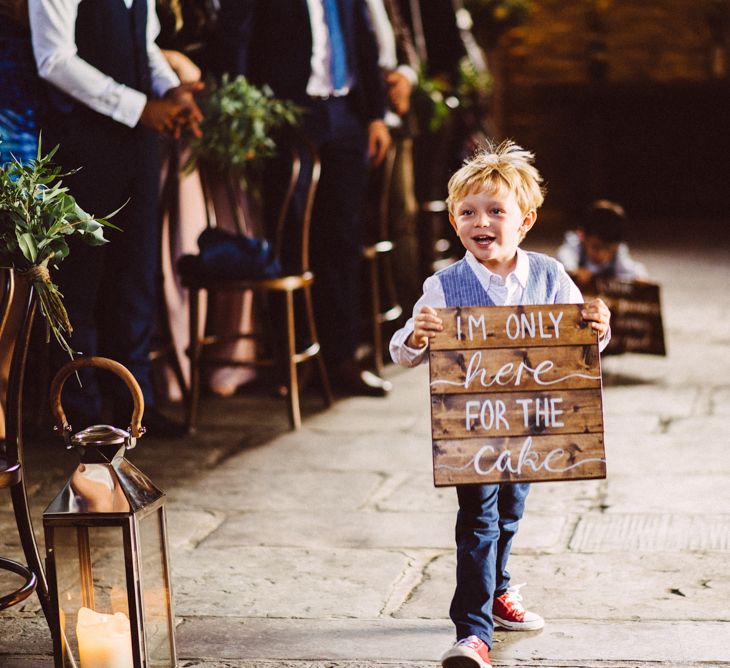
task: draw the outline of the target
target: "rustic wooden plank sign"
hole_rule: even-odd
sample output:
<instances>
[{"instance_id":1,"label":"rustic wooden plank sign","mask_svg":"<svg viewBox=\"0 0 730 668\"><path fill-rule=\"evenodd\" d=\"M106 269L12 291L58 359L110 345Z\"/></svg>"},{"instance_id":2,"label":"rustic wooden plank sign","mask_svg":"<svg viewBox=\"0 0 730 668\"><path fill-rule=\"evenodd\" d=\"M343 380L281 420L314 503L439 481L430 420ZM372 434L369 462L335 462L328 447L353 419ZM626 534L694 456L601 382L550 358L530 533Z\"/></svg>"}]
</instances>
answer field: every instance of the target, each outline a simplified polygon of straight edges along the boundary
<instances>
[{"instance_id":1,"label":"rustic wooden plank sign","mask_svg":"<svg viewBox=\"0 0 730 668\"><path fill-rule=\"evenodd\" d=\"M612 339L603 354L639 353L666 356L666 350L661 309L659 284L621 281L616 279L598 279L584 290L584 298L589 299L588 295L601 297L606 303L611 311L611 323Z\"/></svg>"},{"instance_id":2,"label":"rustic wooden plank sign","mask_svg":"<svg viewBox=\"0 0 730 668\"><path fill-rule=\"evenodd\" d=\"M582 304L557 304L544 306L482 307L438 309L445 329L431 340L429 353L434 477L435 486L475 483L503 483L604 478L606 474L603 434L602 388L597 336L580 315Z\"/></svg>"}]
</instances>

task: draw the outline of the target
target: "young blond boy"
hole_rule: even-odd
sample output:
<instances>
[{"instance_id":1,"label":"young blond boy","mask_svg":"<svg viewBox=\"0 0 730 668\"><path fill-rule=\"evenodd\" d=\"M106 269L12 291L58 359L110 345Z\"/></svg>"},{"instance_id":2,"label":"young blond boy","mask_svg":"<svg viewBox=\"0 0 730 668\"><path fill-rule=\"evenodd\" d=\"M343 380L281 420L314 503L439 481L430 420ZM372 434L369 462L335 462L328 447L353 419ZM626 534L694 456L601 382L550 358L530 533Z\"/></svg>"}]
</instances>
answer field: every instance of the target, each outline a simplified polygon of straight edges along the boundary
<instances>
[{"instance_id":1,"label":"young blond boy","mask_svg":"<svg viewBox=\"0 0 730 668\"><path fill-rule=\"evenodd\" d=\"M541 254L522 251L519 245L536 220L537 210L543 201L542 179L533 164L534 155L509 140L497 146L489 145L475 154L450 178L448 204L450 221L466 250L464 258L426 279L421 296L405 326L394 334L390 344L391 356L396 363L413 367L425 359L430 339L442 330L442 322L433 309L443 307L562 303L583 303L582 295L558 261ZM460 485L456 487L459 506L456 524L457 561L456 588L450 609L450 616L456 628L457 642L442 655L443 668L484 668L491 665L489 657L494 626L520 631L543 628L544 619L522 607L519 585L510 587L510 575L506 568L511 545L523 512L529 484ZM599 298L584 307L582 316L598 334L601 350L610 338L608 308Z\"/></svg>"}]
</instances>

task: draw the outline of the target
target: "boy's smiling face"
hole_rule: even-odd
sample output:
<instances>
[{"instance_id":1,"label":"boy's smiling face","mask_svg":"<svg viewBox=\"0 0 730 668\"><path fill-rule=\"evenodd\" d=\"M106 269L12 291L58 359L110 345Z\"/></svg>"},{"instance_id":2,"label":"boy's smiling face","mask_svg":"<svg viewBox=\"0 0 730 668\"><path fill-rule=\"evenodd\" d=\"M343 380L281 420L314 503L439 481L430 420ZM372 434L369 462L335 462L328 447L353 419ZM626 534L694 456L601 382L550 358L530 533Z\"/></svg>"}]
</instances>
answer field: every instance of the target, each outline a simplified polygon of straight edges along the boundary
<instances>
[{"instance_id":1,"label":"boy's smiling face","mask_svg":"<svg viewBox=\"0 0 730 668\"><path fill-rule=\"evenodd\" d=\"M500 276L505 277L515 268L517 247L536 220L536 211L532 209L526 212L522 212L513 191L505 188L497 190L480 190L466 195L455 203L450 219L452 225L465 248L471 252L481 264Z\"/></svg>"}]
</instances>

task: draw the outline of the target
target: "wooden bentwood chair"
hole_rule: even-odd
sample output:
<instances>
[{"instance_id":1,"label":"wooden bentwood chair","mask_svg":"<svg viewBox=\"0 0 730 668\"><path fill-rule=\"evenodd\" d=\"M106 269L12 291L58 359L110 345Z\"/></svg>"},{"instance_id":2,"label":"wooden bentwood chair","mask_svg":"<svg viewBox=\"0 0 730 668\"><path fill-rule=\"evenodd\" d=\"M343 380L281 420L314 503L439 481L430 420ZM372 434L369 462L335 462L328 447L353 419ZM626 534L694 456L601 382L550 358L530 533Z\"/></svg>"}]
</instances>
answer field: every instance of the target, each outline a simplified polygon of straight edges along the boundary
<instances>
[{"instance_id":1,"label":"wooden bentwood chair","mask_svg":"<svg viewBox=\"0 0 730 668\"><path fill-rule=\"evenodd\" d=\"M285 243L288 258L294 257L292 267L285 267L285 275L275 278L237 280L188 276L183 279L190 292L189 333L190 386L187 405L187 427L193 432L197 425L200 396L201 370L202 366L277 366L285 378L290 422L293 429L301 428L300 391L298 377L298 366L310 360L316 360L325 405L330 406L333 400L315 325L311 291L315 278L309 264L309 242L312 211L320 174L320 161L315 149L298 136L283 143L278 150L288 153L288 179L273 231L273 242L276 255L281 258ZM227 336L200 335L200 293L207 291L209 305L214 304L215 293L252 291L254 295L256 331L235 333ZM271 353L262 357L257 350L256 360L236 360L204 359L203 348L246 338L255 338ZM235 190L238 186L234 178L213 173L201 165L199 169L207 206L208 224L215 227L212 187L214 179L224 178L232 214L240 231L244 229L236 201ZM308 184L304 206L297 221L294 210L294 192L301 178ZM301 295L303 306L301 314L306 337L296 331L299 309L295 309L295 295ZM283 324L271 311L280 307L283 300ZM285 330L284 336L279 336L275 330L278 325ZM298 252L291 253L291 247L298 240Z\"/></svg>"},{"instance_id":2,"label":"wooden bentwood chair","mask_svg":"<svg viewBox=\"0 0 730 668\"><path fill-rule=\"evenodd\" d=\"M51 611L46 580L33 529L29 508L23 471L24 455L22 413L26 361L32 328L37 305L35 292L32 286L25 301L20 328L14 342L5 406L6 445L4 452L0 451L0 489L9 489L19 537L27 566L5 558L0 558L0 569L15 573L24 579L24 584L16 590L0 597L0 611L24 601L36 590L46 619L50 619ZM2 293L0 301L0 333L7 326L10 309L16 296L14 272L2 269Z\"/></svg>"},{"instance_id":3,"label":"wooden bentwood chair","mask_svg":"<svg viewBox=\"0 0 730 668\"><path fill-rule=\"evenodd\" d=\"M390 145L382 164L371 176L370 205L366 228L367 242L363 249L363 256L366 262L370 291L370 315L369 319L370 335L372 342L373 364L376 374L383 377L384 363L383 326L396 320L402 315L402 308L398 300L392 263L394 245L390 238L389 216L392 181L396 155L396 146Z\"/></svg>"}]
</instances>

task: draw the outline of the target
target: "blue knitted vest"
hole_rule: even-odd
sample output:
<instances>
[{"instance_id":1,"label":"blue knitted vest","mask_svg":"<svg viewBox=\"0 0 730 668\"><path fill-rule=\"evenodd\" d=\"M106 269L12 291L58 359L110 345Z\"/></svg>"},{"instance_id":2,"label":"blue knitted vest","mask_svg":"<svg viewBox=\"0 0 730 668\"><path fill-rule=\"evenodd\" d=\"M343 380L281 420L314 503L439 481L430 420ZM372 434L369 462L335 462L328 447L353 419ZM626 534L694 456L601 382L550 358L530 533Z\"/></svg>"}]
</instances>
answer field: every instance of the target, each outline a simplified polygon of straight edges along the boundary
<instances>
[{"instance_id":1,"label":"blue knitted vest","mask_svg":"<svg viewBox=\"0 0 730 668\"><path fill-rule=\"evenodd\" d=\"M477 277L464 257L457 262L443 269L436 273L441 283L444 293L447 307L472 306L491 306L495 305L482 286ZM546 304L555 303L558 288L559 264L556 260L546 255L532 252L527 252L529 260L529 272L527 284L523 295L522 304Z\"/></svg>"}]
</instances>

